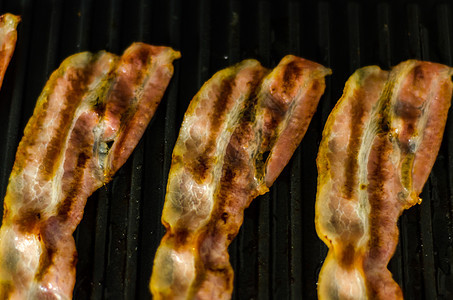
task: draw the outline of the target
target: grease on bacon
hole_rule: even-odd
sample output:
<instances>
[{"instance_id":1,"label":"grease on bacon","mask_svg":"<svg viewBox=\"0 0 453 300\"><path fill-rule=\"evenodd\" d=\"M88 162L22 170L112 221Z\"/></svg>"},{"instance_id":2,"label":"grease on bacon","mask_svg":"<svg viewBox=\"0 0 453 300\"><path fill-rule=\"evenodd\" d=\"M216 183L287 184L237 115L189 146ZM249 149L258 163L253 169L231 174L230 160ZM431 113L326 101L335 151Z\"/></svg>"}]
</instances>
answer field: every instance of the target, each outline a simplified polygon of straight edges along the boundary
<instances>
[{"instance_id":1,"label":"grease on bacon","mask_svg":"<svg viewBox=\"0 0 453 300\"><path fill-rule=\"evenodd\" d=\"M421 201L418 197L434 163L442 138L452 94L451 68L438 64L413 60L409 60L393 68L391 72L384 71L375 66L359 69L347 81L343 95L331 113L325 126L317 160L318 170L318 188L316 204L316 227L318 235L330 248L319 277L318 294L320 299L401 299L403 294L386 267L395 250L398 239L397 221L403 210Z\"/></svg>"},{"instance_id":2,"label":"grease on bacon","mask_svg":"<svg viewBox=\"0 0 453 300\"><path fill-rule=\"evenodd\" d=\"M271 71L263 67L255 60L246 60L236 65L218 72L204 85L191 102L188 108L174 149L162 219L167 231L156 253L150 287L155 299L227 299L231 297L233 281L233 271L229 261L228 246L236 235L243 221L243 211L256 196L266 193L289 160L303 137L325 87L324 78L331 71L311 61L289 55L285 57L275 69Z\"/></svg>"},{"instance_id":3,"label":"grease on bacon","mask_svg":"<svg viewBox=\"0 0 453 300\"><path fill-rule=\"evenodd\" d=\"M38 99L34 112L27 125L17 151L16 158L10 177L4 202L4 213L0 236L0 299L71 299L75 278L75 267L77 255L72 234L81 219L87 198L97 189L108 182L130 155L137 144L156 109L173 73L172 61L181 55L170 48L152 46L141 43L133 43L121 57L102 51L95 54L84 52L68 57L51 76Z\"/></svg>"}]
</instances>

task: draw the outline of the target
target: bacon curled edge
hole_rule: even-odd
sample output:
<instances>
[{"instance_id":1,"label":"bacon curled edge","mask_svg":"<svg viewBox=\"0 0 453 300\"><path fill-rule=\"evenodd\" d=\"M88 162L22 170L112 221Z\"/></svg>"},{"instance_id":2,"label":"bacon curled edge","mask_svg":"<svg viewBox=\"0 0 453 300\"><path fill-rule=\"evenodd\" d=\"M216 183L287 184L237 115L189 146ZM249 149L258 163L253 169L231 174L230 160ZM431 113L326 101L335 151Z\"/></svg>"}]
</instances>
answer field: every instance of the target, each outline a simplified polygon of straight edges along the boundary
<instances>
[{"instance_id":1,"label":"bacon curled edge","mask_svg":"<svg viewBox=\"0 0 453 300\"><path fill-rule=\"evenodd\" d=\"M402 299L402 291L389 272L387 265L395 250L398 240L397 221L403 210L421 202L419 196L435 161L441 142L452 95L451 68L440 64L410 60L393 67L391 72L383 71L375 66L359 69L347 81L343 95L330 115L324 129L317 159L318 171L318 187L316 205L316 229L319 236L330 249L320 273L318 285L318 295L320 299Z\"/></svg>"},{"instance_id":2,"label":"bacon curled edge","mask_svg":"<svg viewBox=\"0 0 453 300\"><path fill-rule=\"evenodd\" d=\"M267 192L291 157L305 133L325 87L324 77L332 72L316 63L290 55L283 58L279 65L271 72L254 60L246 60L236 65L218 72L204 85L191 102L188 108L174 149L162 219L167 231L156 253L150 287L154 299L227 299L231 297L233 286L233 273L227 249L242 224L244 210L254 198Z\"/></svg>"},{"instance_id":3,"label":"bacon curled edge","mask_svg":"<svg viewBox=\"0 0 453 300\"><path fill-rule=\"evenodd\" d=\"M9 13L0 16L0 89L2 85L5 72L13 54L15 47L17 39L17 32L16 28L21 19L20 17Z\"/></svg>"},{"instance_id":4,"label":"bacon curled edge","mask_svg":"<svg viewBox=\"0 0 453 300\"><path fill-rule=\"evenodd\" d=\"M15 163L10 177L4 202L4 215L0 235L0 299L71 299L75 281L76 249L72 234L81 220L87 198L97 189L107 183L130 155L143 133L155 111L173 74L172 61L180 57L179 53L167 47L158 47L135 42L120 57L103 51L94 54L87 52L76 54L67 58L51 76L38 99L33 115L27 125L17 151Z\"/></svg>"}]
</instances>

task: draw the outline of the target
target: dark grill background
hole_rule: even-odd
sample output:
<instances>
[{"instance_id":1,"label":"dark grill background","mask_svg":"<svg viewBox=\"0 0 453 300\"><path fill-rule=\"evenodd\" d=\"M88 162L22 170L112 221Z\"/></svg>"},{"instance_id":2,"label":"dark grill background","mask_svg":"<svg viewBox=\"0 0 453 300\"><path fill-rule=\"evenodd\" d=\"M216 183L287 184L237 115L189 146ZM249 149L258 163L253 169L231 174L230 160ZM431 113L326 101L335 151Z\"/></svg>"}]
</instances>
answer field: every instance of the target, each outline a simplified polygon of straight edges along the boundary
<instances>
[{"instance_id":1,"label":"dark grill background","mask_svg":"<svg viewBox=\"0 0 453 300\"><path fill-rule=\"evenodd\" d=\"M274 67L285 54L293 53L333 68L333 75L327 78L327 87L317 112L300 147L269 193L255 200L245 214L245 221L239 234L230 248L231 261L235 271L234 299L315 299L317 276L327 249L316 236L314 225L314 206L316 190L316 154L324 122L341 93L345 82L354 69L375 63L385 69L409 58L425 59L452 65L453 13L451 1L265 1L207 1L170 1L123 0L101 1L2 0L0 4L0 11L20 14L23 20L19 27L18 44L0 93L0 187L3 198L16 149L26 123L33 112L35 102L50 74L67 55L86 50L95 51L103 49L119 54L134 40L171 46L182 52L182 58L175 63L175 74L163 100L143 139L132 156L110 184L96 192L88 201L83 221L74 235L79 253L74 299L149 299L148 285L155 251L164 232L160 221L172 151L184 113L190 100L205 81L216 71L246 58L257 58L267 67ZM453 299L453 228L452 223L453 193L453 117L449 118L444 141L435 166L423 193L423 204L406 211L400 219L400 244L389 267L398 283L402 286L406 299Z\"/></svg>"}]
</instances>

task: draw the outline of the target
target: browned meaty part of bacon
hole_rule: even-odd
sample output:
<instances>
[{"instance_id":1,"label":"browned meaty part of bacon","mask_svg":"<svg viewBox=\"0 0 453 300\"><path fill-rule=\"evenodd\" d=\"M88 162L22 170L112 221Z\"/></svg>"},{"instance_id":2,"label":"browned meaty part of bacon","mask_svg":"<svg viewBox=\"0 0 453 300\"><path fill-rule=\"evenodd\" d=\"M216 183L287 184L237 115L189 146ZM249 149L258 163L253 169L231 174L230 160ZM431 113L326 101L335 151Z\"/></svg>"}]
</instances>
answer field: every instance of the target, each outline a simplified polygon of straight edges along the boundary
<instances>
[{"instance_id":1,"label":"browned meaty part of bacon","mask_svg":"<svg viewBox=\"0 0 453 300\"><path fill-rule=\"evenodd\" d=\"M324 78L331 71L318 64L293 56L286 56L272 72L264 68L256 60L247 60L217 73L205 84L191 102L187 111L174 149L162 219L167 231L156 253L150 287L155 299L227 299L231 297L233 286L233 271L229 261L227 248L236 235L242 223L244 210L254 198L267 192L291 157L306 131L325 87Z\"/></svg>"},{"instance_id":2,"label":"browned meaty part of bacon","mask_svg":"<svg viewBox=\"0 0 453 300\"><path fill-rule=\"evenodd\" d=\"M17 37L17 32L16 28L21 19L19 16L13 15L9 13L0 16L0 88L1 88L6 70L12 57L16 45Z\"/></svg>"},{"instance_id":3,"label":"browned meaty part of bacon","mask_svg":"<svg viewBox=\"0 0 453 300\"><path fill-rule=\"evenodd\" d=\"M173 74L172 62L180 54L167 47L158 47L136 42L130 46L121 57L105 52L95 54L84 52L68 57L51 76L39 98L33 114L25 129L24 136L19 144L4 203L4 216L0 234L0 294L2 299L71 299L75 278L75 266L77 255L72 234L81 219L87 198L97 189L107 183L129 156L144 132Z\"/></svg>"},{"instance_id":4,"label":"browned meaty part of bacon","mask_svg":"<svg viewBox=\"0 0 453 300\"><path fill-rule=\"evenodd\" d=\"M325 126L317 160L318 168L318 188L316 204L316 227L318 235L330 249L321 271L318 284L319 299L402 299L402 292L389 271L387 265L395 250L398 240L397 220L403 211L421 201L418 197L434 163L441 143L452 93L451 68L438 64L413 60L409 60L393 68L391 72L382 71L377 67L367 67L357 70L347 82L343 95L330 115Z\"/></svg>"}]
</instances>

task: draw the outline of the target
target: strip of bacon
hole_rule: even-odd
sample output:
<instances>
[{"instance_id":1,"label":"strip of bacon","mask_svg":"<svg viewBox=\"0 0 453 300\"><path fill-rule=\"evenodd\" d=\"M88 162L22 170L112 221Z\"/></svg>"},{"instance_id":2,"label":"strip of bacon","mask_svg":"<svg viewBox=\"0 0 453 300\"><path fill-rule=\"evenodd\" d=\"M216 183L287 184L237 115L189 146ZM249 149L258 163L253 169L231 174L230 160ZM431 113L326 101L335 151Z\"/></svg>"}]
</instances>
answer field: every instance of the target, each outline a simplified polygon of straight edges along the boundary
<instances>
[{"instance_id":1,"label":"strip of bacon","mask_svg":"<svg viewBox=\"0 0 453 300\"><path fill-rule=\"evenodd\" d=\"M272 72L264 68L255 60L246 60L234 66L218 72L205 84L191 102L187 111L174 149L162 219L167 231L157 251L150 286L154 299L227 299L231 297L233 286L233 273L227 249L242 224L244 210L254 198L267 192L291 157L305 133L325 87L324 78L331 71L318 64L293 56L286 56Z\"/></svg>"},{"instance_id":2,"label":"strip of bacon","mask_svg":"<svg viewBox=\"0 0 453 300\"><path fill-rule=\"evenodd\" d=\"M180 54L167 47L157 47L135 42L119 57L103 51L96 54L85 52L68 57L51 76L38 100L35 110L25 129L24 136L19 145L5 198L3 223L0 232L0 299L71 299L75 278L75 267L77 255L72 234L81 219L87 198L97 189L107 183L129 156L138 142L155 111L173 74L172 60L179 58Z\"/></svg>"},{"instance_id":3,"label":"strip of bacon","mask_svg":"<svg viewBox=\"0 0 453 300\"><path fill-rule=\"evenodd\" d=\"M419 195L435 161L441 142L452 95L451 68L440 64L410 60L398 65L389 73L375 66L359 69L348 80L343 95L328 118L317 158L318 170L318 188L316 204L316 227L318 235L330 249L321 271L318 284L319 299L402 299L402 292L386 267L395 250L398 240L397 221L403 210L421 202Z\"/></svg>"},{"instance_id":4,"label":"strip of bacon","mask_svg":"<svg viewBox=\"0 0 453 300\"><path fill-rule=\"evenodd\" d=\"M2 85L5 72L13 54L15 48L17 37L17 33L16 28L21 19L19 16L16 16L9 13L0 16L0 89Z\"/></svg>"}]
</instances>

